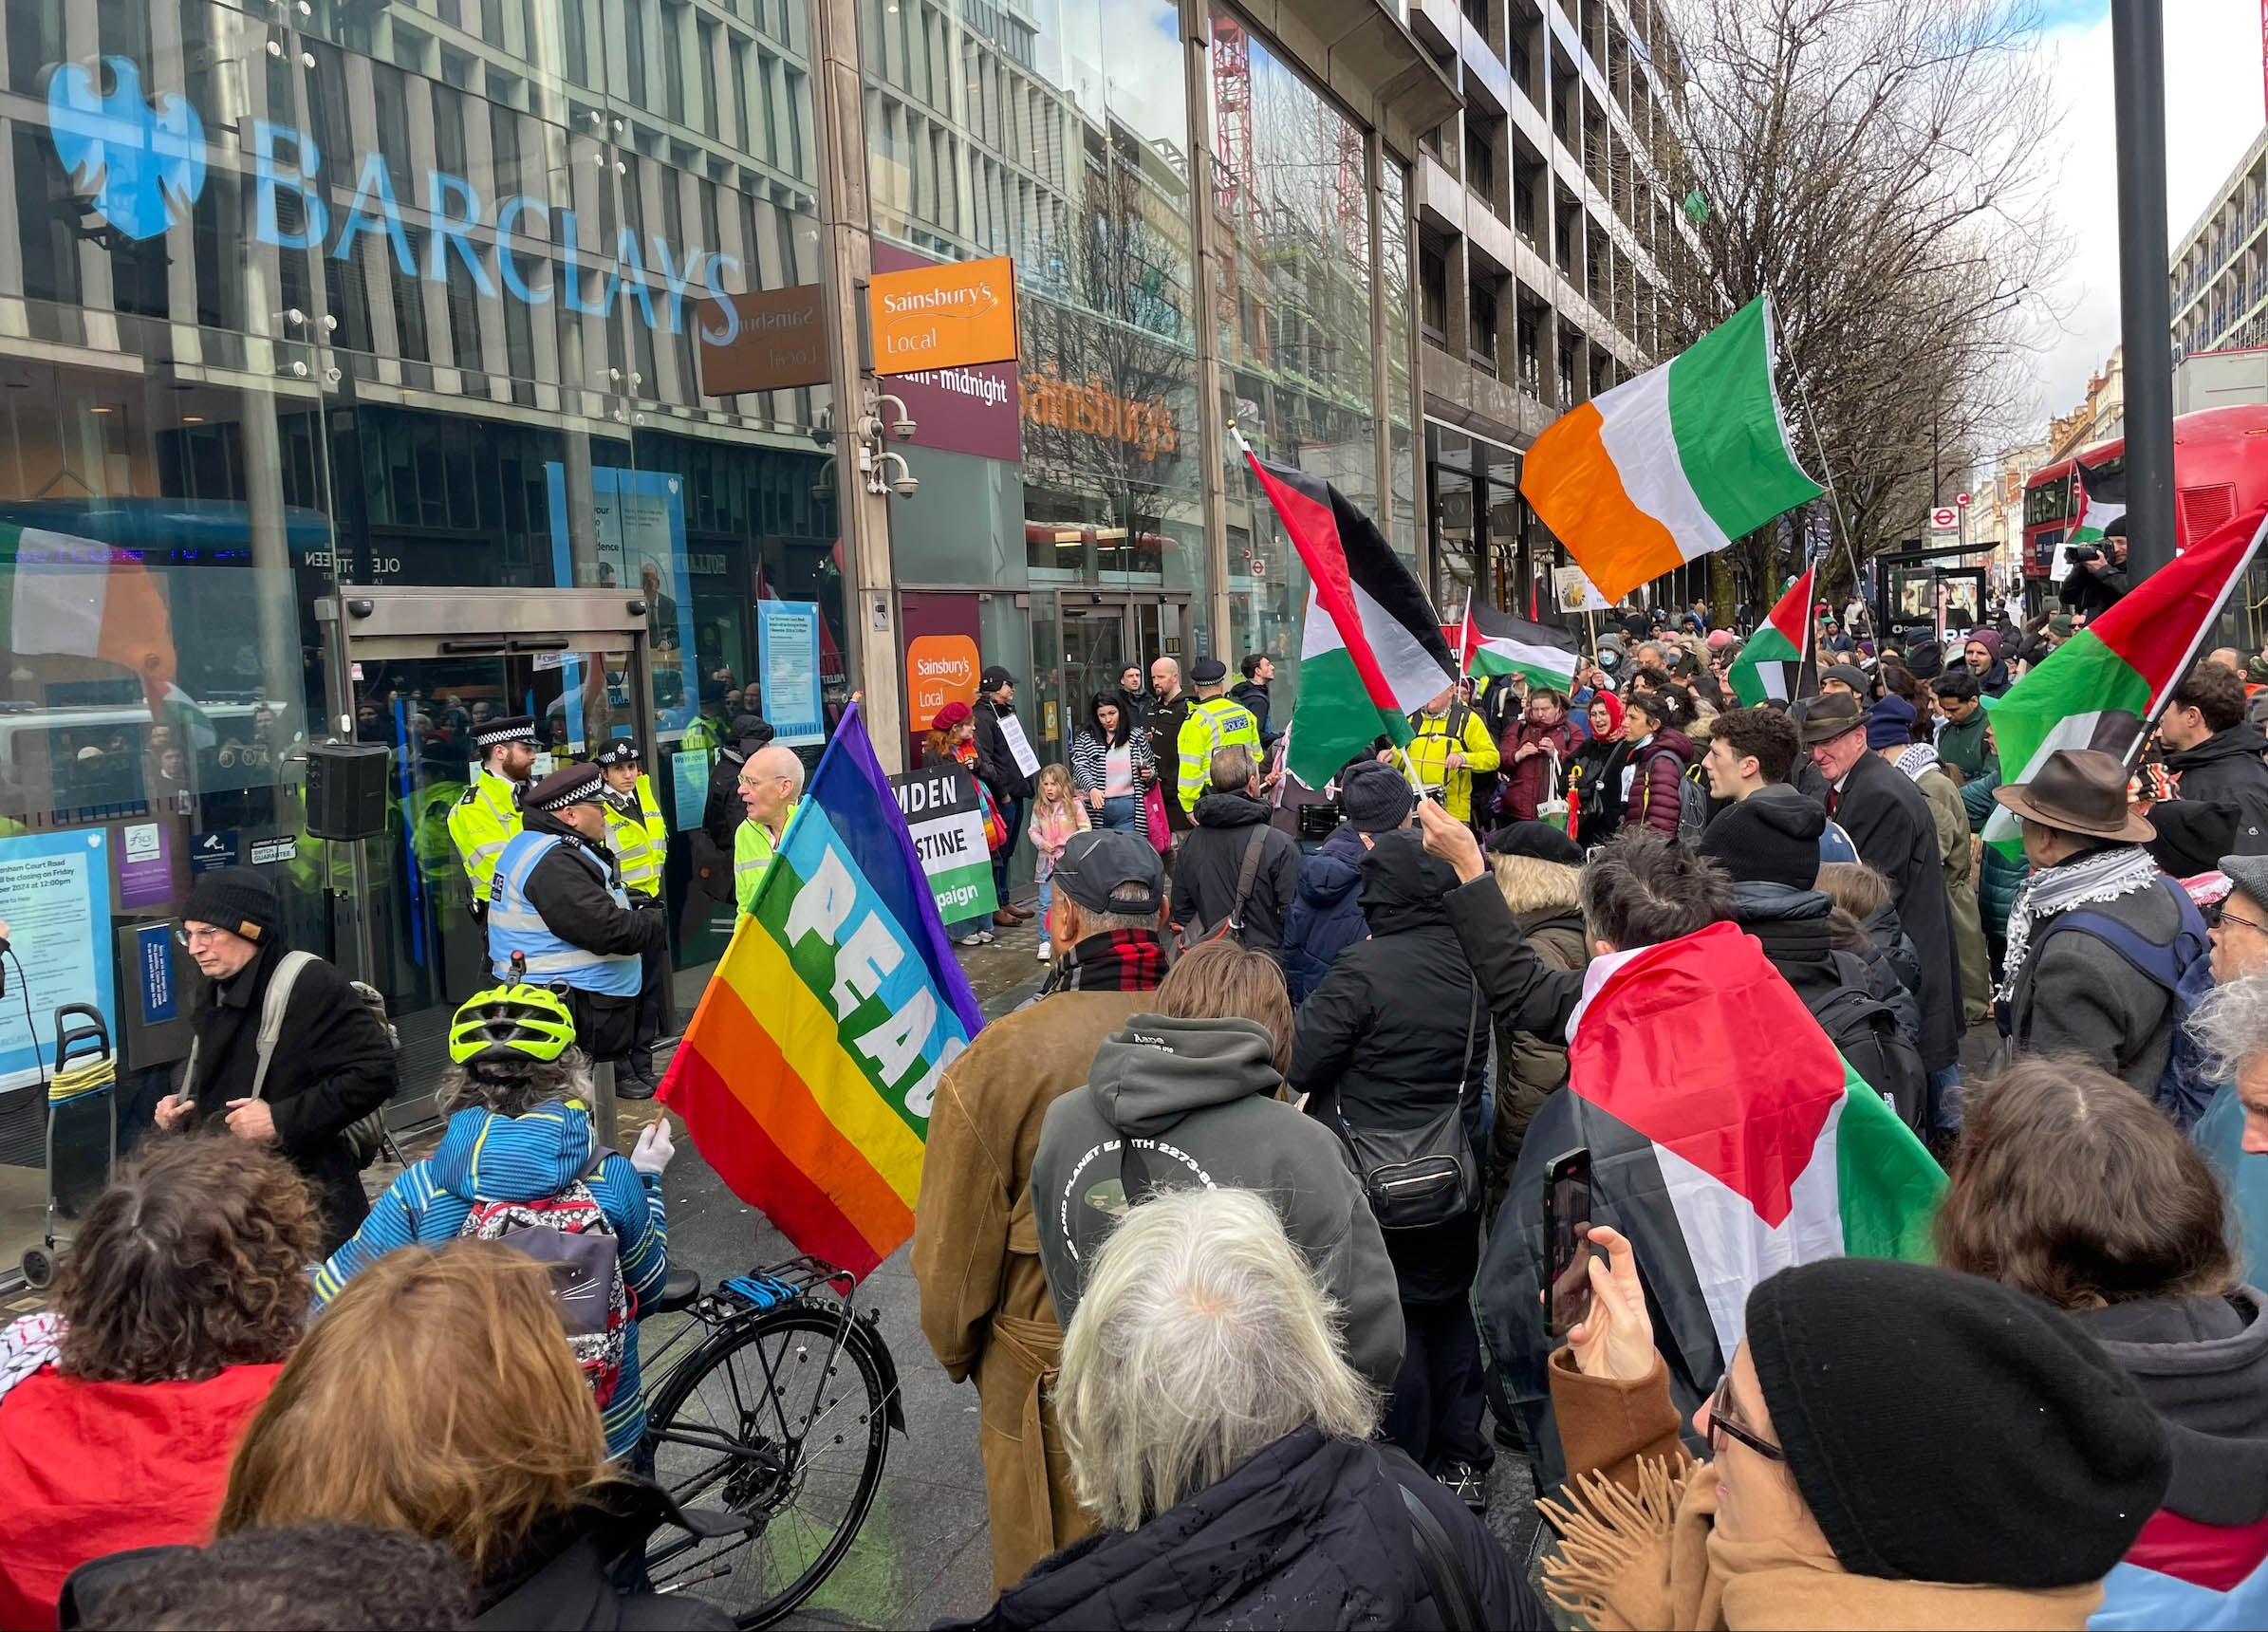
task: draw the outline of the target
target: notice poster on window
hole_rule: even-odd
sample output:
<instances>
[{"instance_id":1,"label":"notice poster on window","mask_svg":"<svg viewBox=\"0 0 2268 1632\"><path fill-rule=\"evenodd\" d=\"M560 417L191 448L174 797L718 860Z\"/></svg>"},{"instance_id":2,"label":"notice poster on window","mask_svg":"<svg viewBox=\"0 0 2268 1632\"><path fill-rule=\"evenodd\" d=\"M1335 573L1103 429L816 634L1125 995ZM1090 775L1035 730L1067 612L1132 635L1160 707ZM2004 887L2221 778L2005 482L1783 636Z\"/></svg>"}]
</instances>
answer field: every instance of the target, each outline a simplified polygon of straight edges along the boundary
<instances>
[{"instance_id":1,"label":"notice poster on window","mask_svg":"<svg viewBox=\"0 0 2268 1632\"><path fill-rule=\"evenodd\" d=\"M991 915L997 904L979 797L973 776L964 769L957 768L920 771L890 779L942 919L947 926Z\"/></svg>"},{"instance_id":2,"label":"notice poster on window","mask_svg":"<svg viewBox=\"0 0 2268 1632\"><path fill-rule=\"evenodd\" d=\"M826 739L826 724L820 680L820 609L817 603L762 601L756 605L762 714L775 731L775 741L790 746L820 744Z\"/></svg>"},{"instance_id":3,"label":"notice poster on window","mask_svg":"<svg viewBox=\"0 0 2268 1632\"><path fill-rule=\"evenodd\" d=\"M7 922L13 954L8 962L9 992L0 1008L0 1090L38 1082L53 1038L35 1035L17 988L28 998L30 1014L44 1023L61 1004L89 1003L116 1023L114 972L108 946L112 898L106 831L98 829L0 838L0 921Z\"/></svg>"}]
</instances>

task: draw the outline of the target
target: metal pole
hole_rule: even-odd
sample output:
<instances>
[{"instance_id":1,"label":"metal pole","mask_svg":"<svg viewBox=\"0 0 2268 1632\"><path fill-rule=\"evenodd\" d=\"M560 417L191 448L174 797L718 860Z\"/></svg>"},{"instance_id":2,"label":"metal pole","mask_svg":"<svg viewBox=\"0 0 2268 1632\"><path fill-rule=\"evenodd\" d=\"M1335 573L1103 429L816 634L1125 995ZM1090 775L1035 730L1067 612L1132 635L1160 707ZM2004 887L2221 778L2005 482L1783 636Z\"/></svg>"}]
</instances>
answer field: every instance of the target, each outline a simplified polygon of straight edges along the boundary
<instances>
[{"instance_id":1,"label":"metal pole","mask_svg":"<svg viewBox=\"0 0 2268 1632\"><path fill-rule=\"evenodd\" d=\"M2129 573L2135 584L2172 560L2176 542L2169 273L2166 224L2164 52L2161 0L2111 0L2125 407L2125 457L2129 526Z\"/></svg>"}]
</instances>

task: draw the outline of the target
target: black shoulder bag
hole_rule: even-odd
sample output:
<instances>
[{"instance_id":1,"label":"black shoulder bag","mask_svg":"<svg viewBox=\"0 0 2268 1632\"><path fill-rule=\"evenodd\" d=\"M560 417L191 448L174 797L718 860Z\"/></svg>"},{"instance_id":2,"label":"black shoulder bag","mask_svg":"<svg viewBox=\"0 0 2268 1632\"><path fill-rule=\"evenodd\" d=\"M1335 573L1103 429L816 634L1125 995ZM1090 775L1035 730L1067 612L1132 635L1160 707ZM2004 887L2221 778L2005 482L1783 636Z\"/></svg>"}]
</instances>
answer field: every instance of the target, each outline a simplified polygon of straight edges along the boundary
<instances>
[{"instance_id":1,"label":"black shoulder bag","mask_svg":"<svg viewBox=\"0 0 2268 1632\"><path fill-rule=\"evenodd\" d=\"M1339 1123L1381 1229L1417 1228L1444 1222L1475 1208L1480 1197L1479 1175L1462 1120L1462 1106L1478 1024L1480 998L1478 978L1473 984L1470 1019L1456 1096L1441 1113L1415 1128L1387 1130L1357 1128L1347 1121L1343 1096L1337 1102Z\"/></svg>"}]
</instances>

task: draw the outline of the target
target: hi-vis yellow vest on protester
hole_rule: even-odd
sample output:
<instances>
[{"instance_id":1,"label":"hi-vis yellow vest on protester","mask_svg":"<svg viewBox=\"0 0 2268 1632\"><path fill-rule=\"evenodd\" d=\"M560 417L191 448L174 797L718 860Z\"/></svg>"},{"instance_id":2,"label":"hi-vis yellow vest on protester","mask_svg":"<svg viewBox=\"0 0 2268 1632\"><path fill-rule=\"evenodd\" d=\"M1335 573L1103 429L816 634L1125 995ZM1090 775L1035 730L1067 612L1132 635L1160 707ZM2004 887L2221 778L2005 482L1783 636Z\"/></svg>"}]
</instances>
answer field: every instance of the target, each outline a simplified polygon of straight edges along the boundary
<instances>
[{"instance_id":1,"label":"hi-vis yellow vest on protester","mask_svg":"<svg viewBox=\"0 0 2268 1632\"><path fill-rule=\"evenodd\" d=\"M609 800L604 807L608 843L617 857L624 885L631 893L650 897L660 894L667 849L668 828L656 802L648 776L641 772L635 786L636 814L623 812Z\"/></svg>"},{"instance_id":2,"label":"hi-vis yellow vest on protester","mask_svg":"<svg viewBox=\"0 0 2268 1632\"><path fill-rule=\"evenodd\" d=\"M1248 709L1224 695L1193 702L1176 738L1179 766L1178 796L1183 810L1193 812L1197 801L1210 788L1211 756L1219 748L1240 744L1252 747L1256 761L1261 744L1256 719Z\"/></svg>"},{"instance_id":3,"label":"hi-vis yellow vest on protester","mask_svg":"<svg viewBox=\"0 0 2268 1632\"><path fill-rule=\"evenodd\" d=\"M515 785L484 768L449 816L448 826L476 902L487 903L495 867L507 844L521 832L522 822L515 801Z\"/></svg>"},{"instance_id":4,"label":"hi-vis yellow vest on protester","mask_svg":"<svg viewBox=\"0 0 2268 1632\"><path fill-rule=\"evenodd\" d=\"M755 821L744 819L735 832L734 881L737 911L743 916L753 913L756 892L776 852L776 845L769 830ZM791 821L795 807L790 804L785 815Z\"/></svg>"}]
</instances>

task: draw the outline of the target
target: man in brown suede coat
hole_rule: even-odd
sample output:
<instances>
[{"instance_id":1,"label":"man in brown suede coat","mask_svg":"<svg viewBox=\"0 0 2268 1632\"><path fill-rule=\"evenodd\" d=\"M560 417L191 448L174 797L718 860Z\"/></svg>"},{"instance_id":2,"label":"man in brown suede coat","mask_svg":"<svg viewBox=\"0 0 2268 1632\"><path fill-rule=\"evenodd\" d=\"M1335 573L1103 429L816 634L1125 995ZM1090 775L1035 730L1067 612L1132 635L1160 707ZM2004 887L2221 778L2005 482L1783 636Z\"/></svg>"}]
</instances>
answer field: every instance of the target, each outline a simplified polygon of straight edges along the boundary
<instances>
[{"instance_id":1,"label":"man in brown suede coat","mask_svg":"<svg viewBox=\"0 0 2268 1632\"><path fill-rule=\"evenodd\" d=\"M1085 1084L1098 1047L1149 1004L1165 970L1160 932L1167 906L1162 868L1147 840L1130 832L1096 830L1073 835L1056 864L1048 935L1063 953L1037 1001L987 1026L943 1075L931 1115L912 1252L923 1335L954 1382L974 1378L980 1399L979 1447L985 1474L996 1588L1006 1590L1036 1563L1093 1530L1073 1493L1048 1392L1058 1370L1061 1334L1040 1260L1029 1179L1046 1112L1056 1098Z\"/></svg>"}]
</instances>

